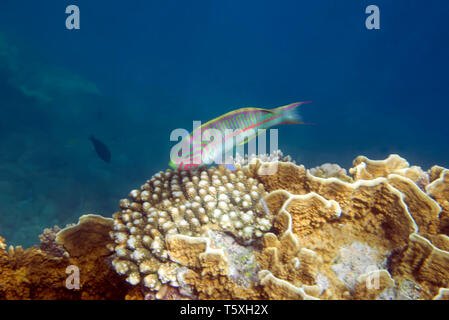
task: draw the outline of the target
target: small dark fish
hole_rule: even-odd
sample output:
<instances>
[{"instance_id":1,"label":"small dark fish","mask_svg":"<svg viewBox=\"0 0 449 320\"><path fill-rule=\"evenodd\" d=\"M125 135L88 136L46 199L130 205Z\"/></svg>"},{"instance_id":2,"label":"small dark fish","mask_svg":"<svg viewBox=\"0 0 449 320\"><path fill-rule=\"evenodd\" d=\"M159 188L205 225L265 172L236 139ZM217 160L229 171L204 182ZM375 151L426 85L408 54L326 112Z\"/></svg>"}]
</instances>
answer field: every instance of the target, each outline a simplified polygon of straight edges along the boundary
<instances>
[{"instance_id":1,"label":"small dark fish","mask_svg":"<svg viewBox=\"0 0 449 320\"><path fill-rule=\"evenodd\" d=\"M104 161L108 163L110 163L111 159L111 154L109 148L101 141L92 136L88 137L91 141L98 156Z\"/></svg>"}]
</instances>

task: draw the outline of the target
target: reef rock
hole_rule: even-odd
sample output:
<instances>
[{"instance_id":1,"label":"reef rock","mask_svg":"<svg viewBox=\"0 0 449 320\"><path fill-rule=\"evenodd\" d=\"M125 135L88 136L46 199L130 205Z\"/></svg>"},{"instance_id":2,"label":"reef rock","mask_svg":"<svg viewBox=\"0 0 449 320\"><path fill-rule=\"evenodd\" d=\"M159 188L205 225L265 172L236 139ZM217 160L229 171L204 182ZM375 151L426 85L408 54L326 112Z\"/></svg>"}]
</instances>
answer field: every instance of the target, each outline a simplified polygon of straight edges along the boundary
<instances>
[{"instance_id":1,"label":"reef rock","mask_svg":"<svg viewBox=\"0 0 449 320\"><path fill-rule=\"evenodd\" d=\"M36 246L31 248L25 249L18 247L7 246L4 239L0 237L0 299L62 299L66 300L75 299L124 299L131 287L125 283L121 279L110 266L110 261L104 254L110 255L103 242L96 240L104 238L97 235L92 236L96 229L104 232L105 222L109 221L112 225L112 220L96 216L88 216L80 219L80 224L74 227L69 227L70 232L65 229L58 233L59 237L54 233L60 228L47 229L41 237L41 248ZM60 244L55 242L56 238L64 239ZM105 232L107 238L110 228ZM68 247L69 253L63 249ZM78 255L73 254L83 252Z\"/></svg>"}]
</instances>

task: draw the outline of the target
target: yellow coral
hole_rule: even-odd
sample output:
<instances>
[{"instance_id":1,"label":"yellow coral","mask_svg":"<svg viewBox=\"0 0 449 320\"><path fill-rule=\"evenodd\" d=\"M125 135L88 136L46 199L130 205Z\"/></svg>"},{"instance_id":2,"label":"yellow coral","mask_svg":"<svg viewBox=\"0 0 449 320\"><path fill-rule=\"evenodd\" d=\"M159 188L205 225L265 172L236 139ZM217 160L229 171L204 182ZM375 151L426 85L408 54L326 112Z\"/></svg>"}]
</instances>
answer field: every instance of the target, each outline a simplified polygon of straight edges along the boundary
<instances>
[{"instance_id":1,"label":"yellow coral","mask_svg":"<svg viewBox=\"0 0 449 320\"><path fill-rule=\"evenodd\" d=\"M80 247L90 248L87 254L76 257L56 257L35 247L27 249L10 246L7 251L4 239L0 237L0 299L119 299L124 299L129 288L109 266L108 258L103 255L97 255L105 249L95 250L96 246L91 242L84 242L82 236L76 244ZM69 289L66 285L67 278L71 274L66 272L69 266L76 266L79 270L80 289Z\"/></svg>"},{"instance_id":2,"label":"yellow coral","mask_svg":"<svg viewBox=\"0 0 449 320\"><path fill-rule=\"evenodd\" d=\"M447 196L446 170L432 169L440 174L431 184L425 183L429 177L418 167L410 167L406 160L394 155L385 160L375 161L359 156L354 162L355 167L349 170L356 182L348 183L336 178L321 178L310 174L304 167L288 163L265 163L257 161L249 166L248 171L250 175L261 181L270 193L264 198L275 216L274 225L275 234L265 234L263 250L259 257L260 266L276 279L289 282L298 296L298 289L317 286L322 288L321 298L343 299L406 298L432 298L441 287L447 287L449 264L447 259L449 242L440 225L444 220L444 207ZM376 288L368 290L366 282L372 276L377 277L378 284ZM305 249L310 250L318 259L306 259L298 253ZM264 175L270 166L278 168L274 175ZM366 270L353 264L363 257ZM386 269L386 260L391 266L392 275ZM275 297L280 298L279 292L285 292L285 285L282 291L279 287ZM292 299L291 292L282 298ZM306 266L307 273L298 271ZM419 262L420 269L413 267Z\"/></svg>"},{"instance_id":3,"label":"yellow coral","mask_svg":"<svg viewBox=\"0 0 449 320\"><path fill-rule=\"evenodd\" d=\"M437 178L430 184L426 188L426 192L434 199L438 202L442 209L440 216L440 232L449 235L449 170L445 169L441 170L438 169L439 173L439 178Z\"/></svg>"}]
</instances>

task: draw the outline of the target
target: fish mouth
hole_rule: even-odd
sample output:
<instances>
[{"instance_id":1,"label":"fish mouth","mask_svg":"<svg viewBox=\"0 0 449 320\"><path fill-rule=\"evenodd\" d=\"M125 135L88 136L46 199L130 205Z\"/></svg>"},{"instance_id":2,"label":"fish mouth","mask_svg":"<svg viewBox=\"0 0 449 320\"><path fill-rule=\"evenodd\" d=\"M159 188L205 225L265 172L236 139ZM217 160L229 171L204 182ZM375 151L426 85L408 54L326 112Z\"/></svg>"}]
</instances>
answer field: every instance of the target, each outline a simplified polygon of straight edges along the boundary
<instances>
[{"instance_id":1,"label":"fish mouth","mask_svg":"<svg viewBox=\"0 0 449 320\"><path fill-rule=\"evenodd\" d=\"M177 166L171 159L168 164L169 166L170 167L175 170L177 169Z\"/></svg>"}]
</instances>

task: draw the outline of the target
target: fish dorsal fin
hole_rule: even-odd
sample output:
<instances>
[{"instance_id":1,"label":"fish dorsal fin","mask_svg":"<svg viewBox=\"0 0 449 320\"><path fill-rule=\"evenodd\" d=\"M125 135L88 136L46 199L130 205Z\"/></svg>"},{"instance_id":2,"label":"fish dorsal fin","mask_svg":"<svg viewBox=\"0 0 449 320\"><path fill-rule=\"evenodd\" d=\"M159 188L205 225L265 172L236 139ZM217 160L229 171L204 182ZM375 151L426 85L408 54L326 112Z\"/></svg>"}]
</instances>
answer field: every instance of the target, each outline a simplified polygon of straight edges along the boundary
<instances>
[{"instance_id":1,"label":"fish dorsal fin","mask_svg":"<svg viewBox=\"0 0 449 320\"><path fill-rule=\"evenodd\" d=\"M265 112L271 114L276 114L276 112L272 110L259 108L239 108L241 109L234 110L213 119L201 125L200 129L212 128L216 127L215 124L220 123L224 123L224 127L228 129L235 129L235 128L234 124L237 122L232 121L226 122L226 120L231 119L235 117L238 117L239 114L244 114L245 112L252 111L258 111Z\"/></svg>"}]
</instances>

